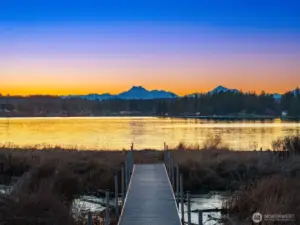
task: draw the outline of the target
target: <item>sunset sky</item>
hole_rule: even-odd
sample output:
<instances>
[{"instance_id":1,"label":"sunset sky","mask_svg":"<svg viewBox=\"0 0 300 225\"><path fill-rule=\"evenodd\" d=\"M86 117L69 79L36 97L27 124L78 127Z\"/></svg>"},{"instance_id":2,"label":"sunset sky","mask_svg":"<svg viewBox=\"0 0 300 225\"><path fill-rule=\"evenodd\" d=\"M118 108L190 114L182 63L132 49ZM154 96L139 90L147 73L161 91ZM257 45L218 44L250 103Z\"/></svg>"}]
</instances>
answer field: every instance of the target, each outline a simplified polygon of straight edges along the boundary
<instances>
[{"instance_id":1,"label":"sunset sky","mask_svg":"<svg viewBox=\"0 0 300 225\"><path fill-rule=\"evenodd\" d=\"M53 94L57 95L99 93L118 93L126 90L135 85L141 85L148 89L164 89L182 95L195 92L204 92L212 89L218 85L250 91L265 91L282 93L293 89L300 85L300 2L296 0L184 0L180 1L172 0L101 1L81 0L2 0L0 4L0 94Z\"/></svg>"}]
</instances>

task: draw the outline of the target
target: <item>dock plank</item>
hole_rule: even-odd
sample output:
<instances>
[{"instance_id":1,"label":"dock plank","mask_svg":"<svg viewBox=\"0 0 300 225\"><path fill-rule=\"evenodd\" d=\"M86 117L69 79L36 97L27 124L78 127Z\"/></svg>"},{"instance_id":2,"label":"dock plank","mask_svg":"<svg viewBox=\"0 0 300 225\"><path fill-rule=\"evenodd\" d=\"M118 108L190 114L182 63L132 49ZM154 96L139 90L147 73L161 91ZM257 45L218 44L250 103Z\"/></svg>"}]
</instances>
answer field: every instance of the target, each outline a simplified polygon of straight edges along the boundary
<instances>
[{"instance_id":1,"label":"dock plank","mask_svg":"<svg viewBox=\"0 0 300 225\"><path fill-rule=\"evenodd\" d=\"M165 169L164 164L144 164L142 165L135 165L127 196L121 217L118 225L181 225L176 204L171 186Z\"/></svg>"}]
</instances>

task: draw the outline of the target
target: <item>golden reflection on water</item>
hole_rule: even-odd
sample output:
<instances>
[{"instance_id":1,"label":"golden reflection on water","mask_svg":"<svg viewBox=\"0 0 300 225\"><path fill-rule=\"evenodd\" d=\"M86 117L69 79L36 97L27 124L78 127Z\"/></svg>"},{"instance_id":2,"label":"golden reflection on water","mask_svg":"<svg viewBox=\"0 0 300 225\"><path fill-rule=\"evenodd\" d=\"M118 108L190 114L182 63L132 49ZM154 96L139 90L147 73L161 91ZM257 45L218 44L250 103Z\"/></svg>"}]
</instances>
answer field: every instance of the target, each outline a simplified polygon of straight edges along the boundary
<instances>
[{"instance_id":1,"label":"golden reflection on water","mask_svg":"<svg viewBox=\"0 0 300 225\"><path fill-rule=\"evenodd\" d=\"M98 118L89 117L85 118L0 118L0 144L5 144L9 143L15 145L22 146L45 145L82 148L83 149L118 149L129 148L130 143L134 142L137 149L151 148L158 149L162 149L164 141L170 146L174 146L181 142L192 145L197 144L201 146L206 139L212 135L221 135L223 140L230 148L238 150L249 150L255 148L269 149L273 140L289 135L300 134L300 123L294 122L284 122L279 120L259 121L234 121L236 122L213 121L194 119L184 119L141 117L104 117Z\"/></svg>"}]
</instances>

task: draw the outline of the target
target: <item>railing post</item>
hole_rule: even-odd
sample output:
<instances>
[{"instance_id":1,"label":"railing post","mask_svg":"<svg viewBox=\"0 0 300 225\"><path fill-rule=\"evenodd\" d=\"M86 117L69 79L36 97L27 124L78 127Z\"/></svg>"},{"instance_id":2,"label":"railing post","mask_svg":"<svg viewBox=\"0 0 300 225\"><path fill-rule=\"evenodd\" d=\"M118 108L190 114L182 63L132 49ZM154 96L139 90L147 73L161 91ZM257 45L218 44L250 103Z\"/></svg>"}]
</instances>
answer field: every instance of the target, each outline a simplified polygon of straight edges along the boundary
<instances>
[{"instance_id":1,"label":"railing post","mask_svg":"<svg viewBox=\"0 0 300 225\"><path fill-rule=\"evenodd\" d=\"M109 199L109 191L106 191L106 225L110 225L110 207L109 202L110 204Z\"/></svg>"},{"instance_id":2,"label":"railing post","mask_svg":"<svg viewBox=\"0 0 300 225\"><path fill-rule=\"evenodd\" d=\"M175 167L173 159L172 162L172 169L171 167L172 173L172 184L173 190L175 193Z\"/></svg>"},{"instance_id":3,"label":"railing post","mask_svg":"<svg viewBox=\"0 0 300 225\"><path fill-rule=\"evenodd\" d=\"M128 183L129 183L128 180L129 179L128 174L128 162L127 158L128 158L126 155L125 166L125 197L127 193Z\"/></svg>"},{"instance_id":4,"label":"railing post","mask_svg":"<svg viewBox=\"0 0 300 225\"><path fill-rule=\"evenodd\" d=\"M134 143L133 142L131 146L131 150L130 161L131 161L130 170L131 171L130 176L131 176L133 170L133 166L134 162L133 157Z\"/></svg>"},{"instance_id":5,"label":"railing post","mask_svg":"<svg viewBox=\"0 0 300 225\"><path fill-rule=\"evenodd\" d=\"M167 161L166 148L166 144L164 141L164 150L163 148L164 156L164 163L167 170Z\"/></svg>"},{"instance_id":6,"label":"railing post","mask_svg":"<svg viewBox=\"0 0 300 225\"><path fill-rule=\"evenodd\" d=\"M128 166L128 178L127 189L130 181L131 175L131 151L129 151L127 155L128 157L127 156Z\"/></svg>"},{"instance_id":7,"label":"railing post","mask_svg":"<svg viewBox=\"0 0 300 225\"><path fill-rule=\"evenodd\" d=\"M128 155L128 179L129 177L128 184L130 179L131 173L131 150L129 151L127 157Z\"/></svg>"},{"instance_id":8,"label":"railing post","mask_svg":"<svg viewBox=\"0 0 300 225\"><path fill-rule=\"evenodd\" d=\"M169 178L171 178L171 155L169 150L167 150L168 152L168 170Z\"/></svg>"},{"instance_id":9,"label":"railing post","mask_svg":"<svg viewBox=\"0 0 300 225\"><path fill-rule=\"evenodd\" d=\"M170 157L170 161L169 174L169 179L173 189L172 175L172 160Z\"/></svg>"},{"instance_id":10,"label":"railing post","mask_svg":"<svg viewBox=\"0 0 300 225\"><path fill-rule=\"evenodd\" d=\"M202 210L199 210L198 213L198 223L199 225L203 225L203 214Z\"/></svg>"},{"instance_id":11,"label":"railing post","mask_svg":"<svg viewBox=\"0 0 300 225\"><path fill-rule=\"evenodd\" d=\"M125 194L125 186L124 171L125 173L124 168L124 166L122 166L121 173L121 185L122 199L122 207L124 206Z\"/></svg>"},{"instance_id":12,"label":"railing post","mask_svg":"<svg viewBox=\"0 0 300 225\"><path fill-rule=\"evenodd\" d=\"M191 205L190 198L190 194L191 193L187 192L187 201L188 215L188 225L191 225Z\"/></svg>"},{"instance_id":13,"label":"railing post","mask_svg":"<svg viewBox=\"0 0 300 225\"><path fill-rule=\"evenodd\" d=\"M165 145L166 145L164 142L163 156L164 163L166 168L167 168L166 155L166 150Z\"/></svg>"},{"instance_id":14,"label":"railing post","mask_svg":"<svg viewBox=\"0 0 300 225\"><path fill-rule=\"evenodd\" d=\"M89 210L88 215L88 223L86 224L90 225L93 225L92 218L92 214Z\"/></svg>"},{"instance_id":15,"label":"railing post","mask_svg":"<svg viewBox=\"0 0 300 225\"><path fill-rule=\"evenodd\" d=\"M119 195L118 190L118 177L116 174L114 178L115 180L115 215L118 222L119 216L119 206L118 202L119 204L118 197L118 193Z\"/></svg>"},{"instance_id":16,"label":"railing post","mask_svg":"<svg viewBox=\"0 0 300 225\"><path fill-rule=\"evenodd\" d=\"M183 176L184 175L180 174L180 191L181 207L181 212L182 224L184 224L184 203L183 188Z\"/></svg>"},{"instance_id":17,"label":"railing post","mask_svg":"<svg viewBox=\"0 0 300 225\"><path fill-rule=\"evenodd\" d=\"M179 167L180 166L176 165L176 192L177 204L178 209L179 207Z\"/></svg>"}]
</instances>

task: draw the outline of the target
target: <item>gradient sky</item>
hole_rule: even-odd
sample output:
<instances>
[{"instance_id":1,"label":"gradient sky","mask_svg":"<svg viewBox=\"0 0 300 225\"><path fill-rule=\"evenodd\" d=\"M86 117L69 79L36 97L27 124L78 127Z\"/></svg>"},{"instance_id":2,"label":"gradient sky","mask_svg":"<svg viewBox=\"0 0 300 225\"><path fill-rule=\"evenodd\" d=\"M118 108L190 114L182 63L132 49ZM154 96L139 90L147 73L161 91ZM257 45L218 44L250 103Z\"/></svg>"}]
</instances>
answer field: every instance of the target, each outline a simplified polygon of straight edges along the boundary
<instances>
[{"instance_id":1,"label":"gradient sky","mask_svg":"<svg viewBox=\"0 0 300 225\"><path fill-rule=\"evenodd\" d=\"M134 85L141 85L149 89L163 89L175 92L181 95L189 93L207 91L218 85L250 91L286 92L293 89L300 84L300 2L296 0L184 0L180 1L159 0L114 1L68 0L2 0L0 4L0 94L58 94L117 93L128 89Z\"/></svg>"}]
</instances>

